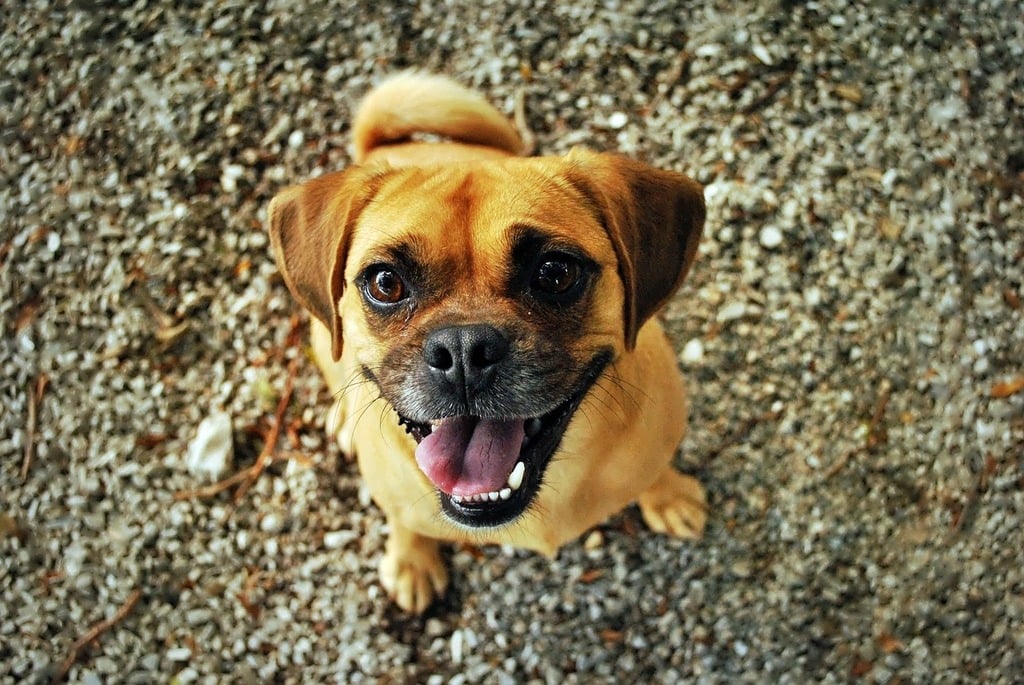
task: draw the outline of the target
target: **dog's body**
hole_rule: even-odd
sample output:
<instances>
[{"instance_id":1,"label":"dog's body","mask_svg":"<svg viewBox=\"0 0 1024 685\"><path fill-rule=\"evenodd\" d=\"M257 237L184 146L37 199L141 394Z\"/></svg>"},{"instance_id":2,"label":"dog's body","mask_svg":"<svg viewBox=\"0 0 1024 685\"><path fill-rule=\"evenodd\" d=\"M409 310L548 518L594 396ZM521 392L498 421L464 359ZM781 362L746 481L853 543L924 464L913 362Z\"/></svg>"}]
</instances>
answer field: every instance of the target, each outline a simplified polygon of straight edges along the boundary
<instances>
[{"instance_id":1,"label":"dog's body","mask_svg":"<svg viewBox=\"0 0 1024 685\"><path fill-rule=\"evenodd\" d=\"M676 473L670 463L686 428L684 389L672 349L653 315L681 282L695 254L704 216L700 186L678 173L659 171L622 158L576 150L565 158L518 158L519 137L512 125L477 95L439 77L403 74L369 94L353 125L357 167L283 191L270 206L270 230L277 260L292 292L313 314L312 352L339 404L327 426L347 454L355 454L372 495L391 525L381 569L382 582L403 609L420 612L447 586L447 573L438 551L438 540L508 544L549 554L635 500L653 529L686 538L700 535L705 517L703 490L693 478ZM418 132L451 138L446 142L412 142Z\"/></svg>"}]
</instances>

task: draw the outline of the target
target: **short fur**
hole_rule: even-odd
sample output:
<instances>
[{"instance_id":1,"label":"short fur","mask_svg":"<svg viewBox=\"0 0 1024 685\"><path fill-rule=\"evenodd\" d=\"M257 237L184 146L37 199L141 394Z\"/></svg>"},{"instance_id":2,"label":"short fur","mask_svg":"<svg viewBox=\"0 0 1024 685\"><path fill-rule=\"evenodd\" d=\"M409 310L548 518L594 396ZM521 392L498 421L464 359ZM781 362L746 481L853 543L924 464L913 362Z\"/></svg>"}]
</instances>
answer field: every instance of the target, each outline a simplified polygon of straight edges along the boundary
<instances>
[{"instance_id":1,"label":"short fur","mask_svg":"<svg viewBox=\"0 0 1024 685\"><path fill-rule=\"evenodd\" d=\"M618 156L575 149L564 157L516 158L522 144L514 127L481 97L442 77L404 74L383 83L366 98L353 124L355 166L282 191L269 206L271 244L283 277L299 303L312 313L312 351L337 402L327 425L346 454L355 455L374 499L387 516L391 531L380 567L382 583L402 609L420 613L447 587L448 575L438 550L439 541L509 544L553 555L559 547L636 500L652 529L688 539L701 535L707 513L700 483L671 467L686 424L685 394L674 353L654 315L681 283L695 257L705 217L701 186L680 173L664 171ZM502 500L490 504L463 473L473 467L493 468L484 458L436 446L467 420L475 437L507 430L537 432L537 446L528 437L509 439L529 470L520 489L502 488ZM396 303L374 300L375 276L384 269L384 294L401 296ZM444 142L419 142L418 134L442 135ZM558 277L573 289L559 292Z\"/></svg>"}]
</instances>

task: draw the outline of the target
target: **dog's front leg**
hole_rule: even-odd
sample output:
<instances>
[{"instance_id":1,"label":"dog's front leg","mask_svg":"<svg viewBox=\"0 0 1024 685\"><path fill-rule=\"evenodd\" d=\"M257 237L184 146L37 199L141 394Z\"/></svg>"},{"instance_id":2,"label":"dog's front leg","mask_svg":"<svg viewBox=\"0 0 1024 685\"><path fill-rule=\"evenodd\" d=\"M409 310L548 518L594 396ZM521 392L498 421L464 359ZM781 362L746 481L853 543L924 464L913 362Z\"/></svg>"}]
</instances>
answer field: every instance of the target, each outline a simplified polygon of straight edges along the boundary
<instances>
[{"instance_id":1,"label":"dog's front leg","mask_svg":"<svg viewBox=\"0 0 1024 685\"><path fill-rule=\"evenodd\" d=\"M707 514L706 498L702 485L691 476L681 474L670 465L654 484L640 495L638 501L643 519L652 530L685 539L695 539L701 537L705 525Z\"/></svg>"},{"instance_id":2,"label":"dog's front leg","mask_svg":"<svg viewBox=\"0 0 1024 685\"><path fill-rule=\"evenodd\" d=\"M392 520L390 533L379 569L382 584L392 599L405 611L420 614L438 597L444 593L448 583L448 573L439 552L438 540L415 533Z\"/></svg>"}]
</instances>

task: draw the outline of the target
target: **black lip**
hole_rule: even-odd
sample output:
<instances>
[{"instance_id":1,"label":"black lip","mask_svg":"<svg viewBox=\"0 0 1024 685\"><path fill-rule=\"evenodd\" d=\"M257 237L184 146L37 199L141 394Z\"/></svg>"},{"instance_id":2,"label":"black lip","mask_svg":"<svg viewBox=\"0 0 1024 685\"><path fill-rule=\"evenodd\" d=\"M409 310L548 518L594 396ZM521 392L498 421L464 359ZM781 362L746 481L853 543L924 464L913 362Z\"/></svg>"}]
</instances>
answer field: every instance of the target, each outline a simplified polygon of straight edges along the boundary
<instances>
[{"instance_id":1,"label":"black lip","mask_svg":"<svg viewBox=\"0 0 1024 685\"><path fill-rule=\"evenodd\" d=\"M541 429L521 451L519 460L525 462L526 472L523 484L506 500L479 502L456 502L447 493L437 490L440 505L443 512L454 522L469 527L484 528L501 526L515 520L527 510L535 499L543 483L545 471L553 455L557 450L568 426L587 393L603 372L612 357L611 352L602 352L591 361L574 391L565 402L540 417ZM431 433L429 423L419 423L399 416L399 422L405 429L418 442Z\"/></svg>"}]
</instances>

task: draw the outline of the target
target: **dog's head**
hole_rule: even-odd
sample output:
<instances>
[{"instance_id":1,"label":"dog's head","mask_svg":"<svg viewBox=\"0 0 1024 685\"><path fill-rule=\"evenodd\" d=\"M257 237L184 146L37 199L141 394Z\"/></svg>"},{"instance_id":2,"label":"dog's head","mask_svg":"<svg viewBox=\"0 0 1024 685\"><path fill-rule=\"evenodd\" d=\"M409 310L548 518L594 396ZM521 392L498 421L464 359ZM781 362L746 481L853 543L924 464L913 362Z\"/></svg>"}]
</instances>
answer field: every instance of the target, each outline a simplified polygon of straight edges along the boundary
<instances>
[{"instance_id":1,"label":"dog's head","mask_svg":"<svg viewBox=\"0 0 1024 685\"><path fill-rule=\"evenodd\" d=\"M283 191L270 205L270 232L277 263L293 295L332 332L335 359L344 351L367 380L374 383L417 443L415 461L439 492L442 508L453 520L472 526L494 526L513 520L528 508L575 412L610 363L634 347L639 328L667 300L682 281L696 253L705 216L701 186L681 174L657 170L626 158L577 150L562 158L513 159L397 169L356 167Z\"/></svg>"}]
</instances>

